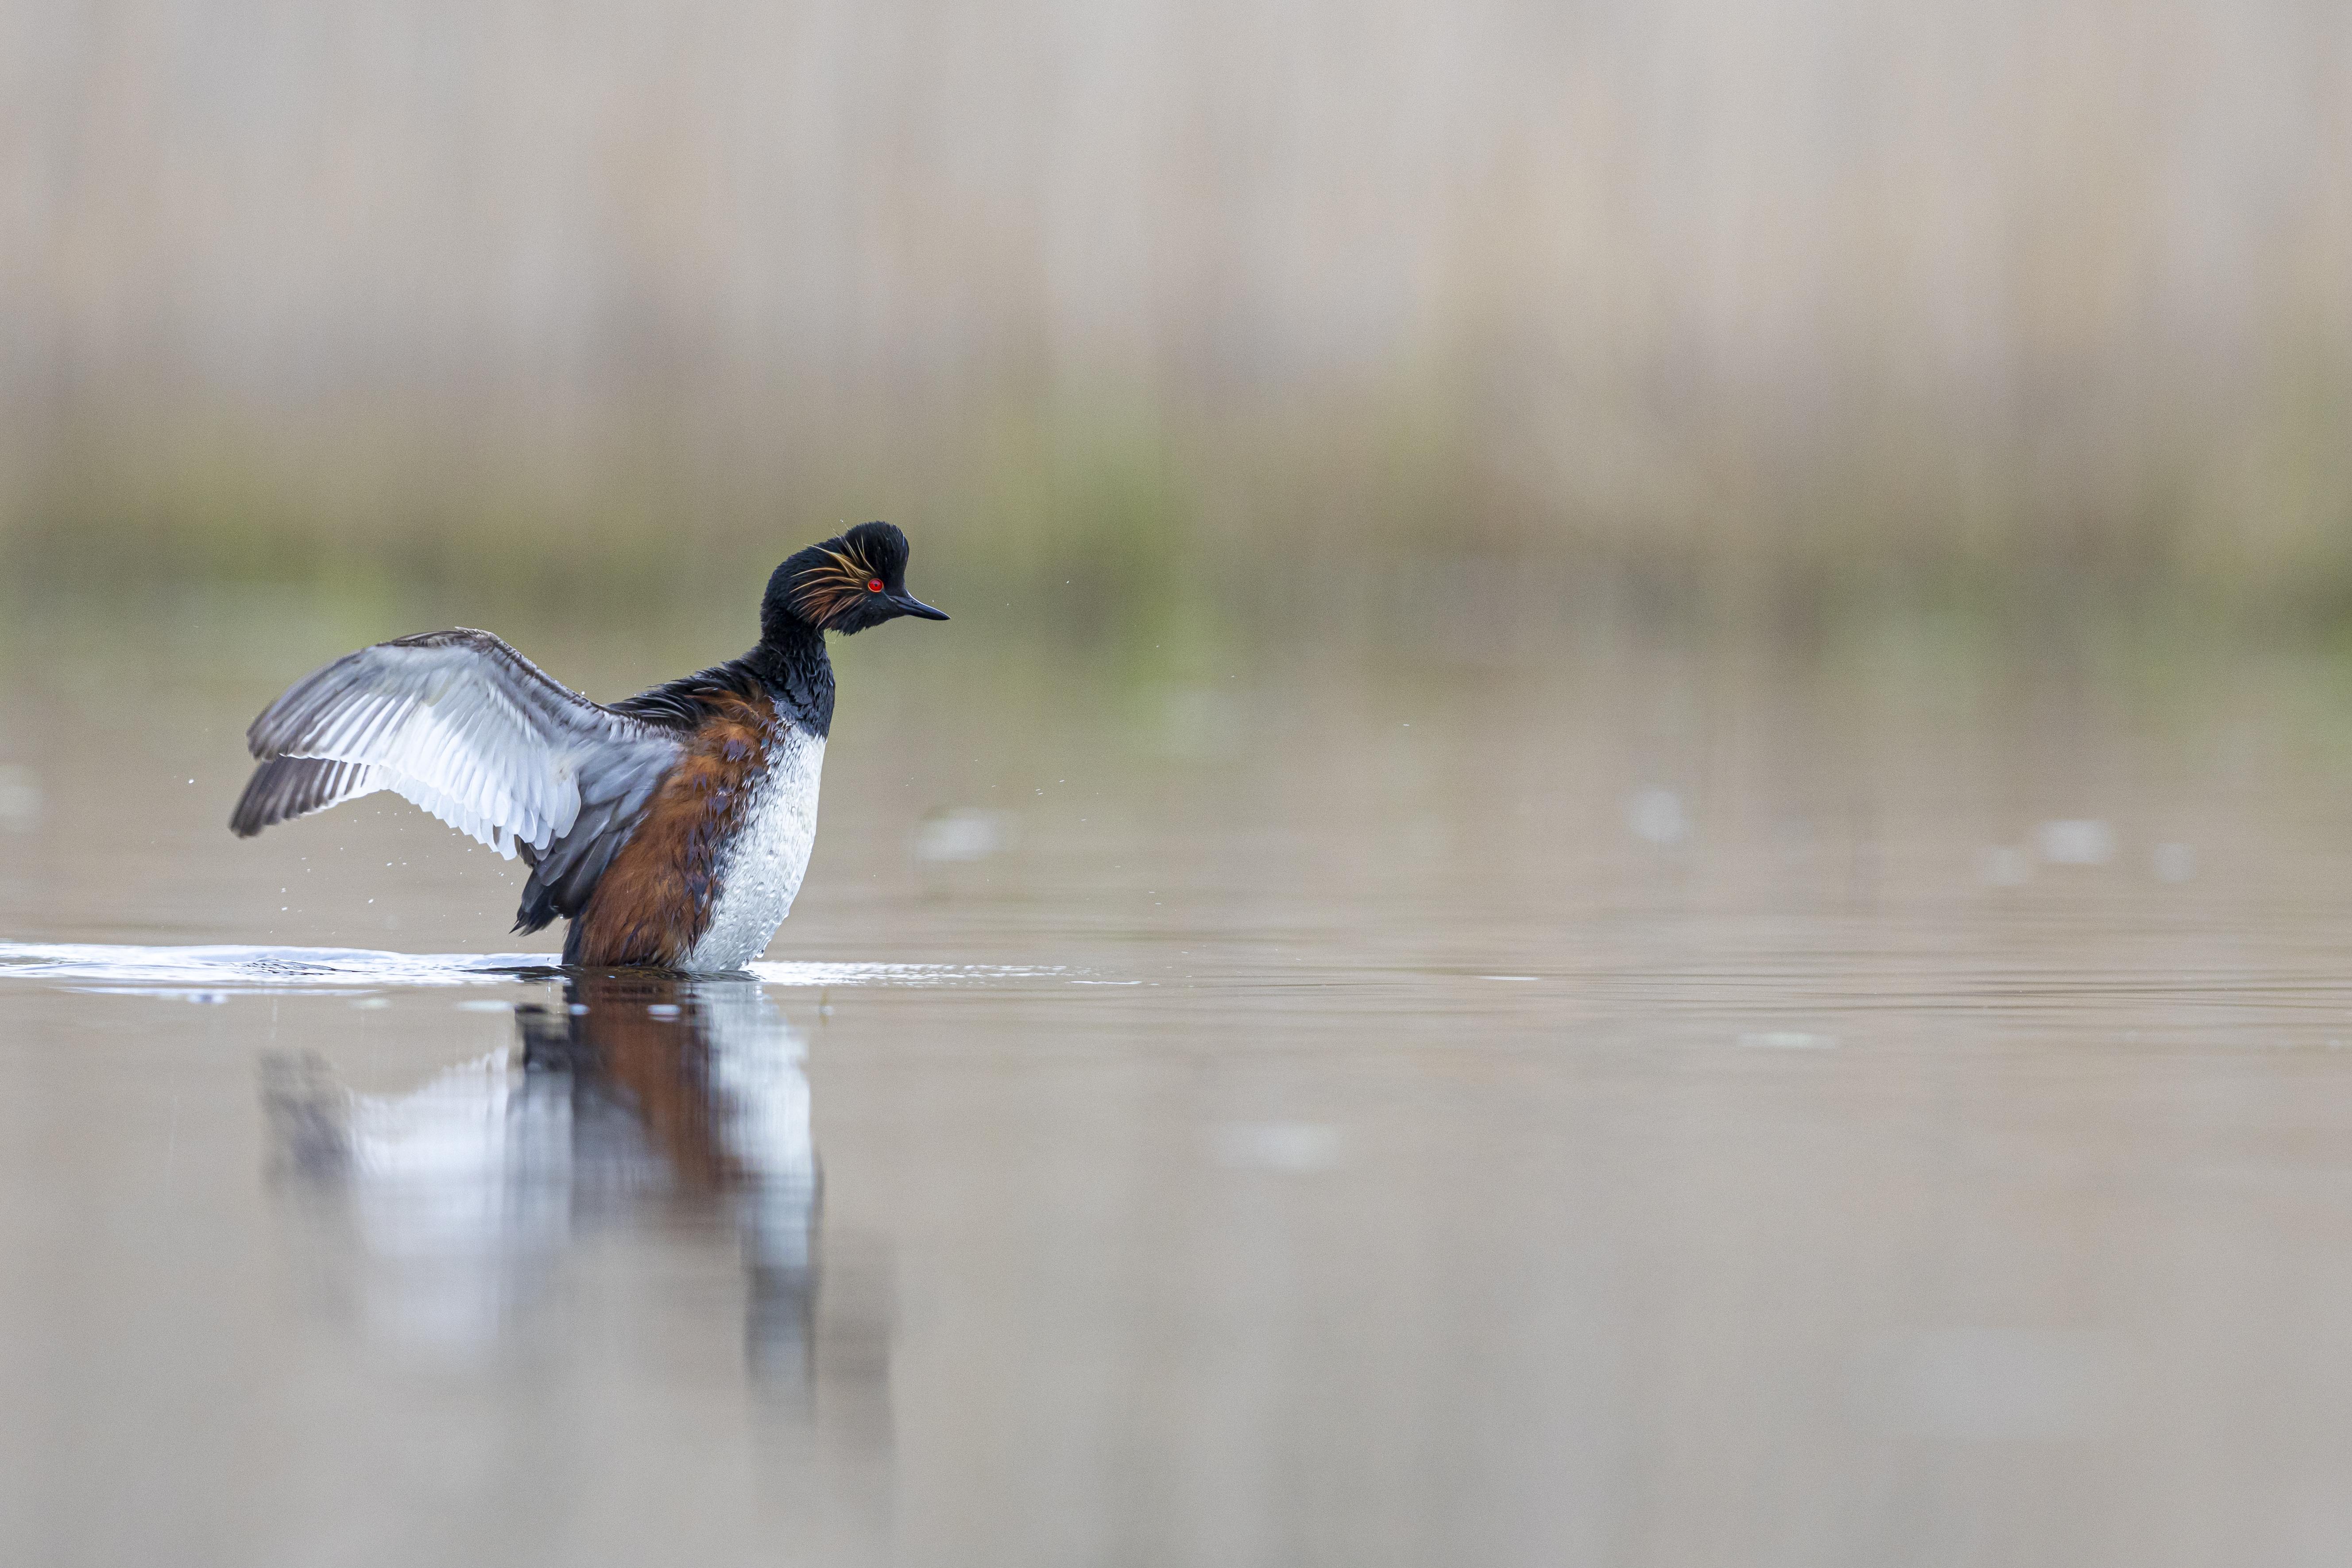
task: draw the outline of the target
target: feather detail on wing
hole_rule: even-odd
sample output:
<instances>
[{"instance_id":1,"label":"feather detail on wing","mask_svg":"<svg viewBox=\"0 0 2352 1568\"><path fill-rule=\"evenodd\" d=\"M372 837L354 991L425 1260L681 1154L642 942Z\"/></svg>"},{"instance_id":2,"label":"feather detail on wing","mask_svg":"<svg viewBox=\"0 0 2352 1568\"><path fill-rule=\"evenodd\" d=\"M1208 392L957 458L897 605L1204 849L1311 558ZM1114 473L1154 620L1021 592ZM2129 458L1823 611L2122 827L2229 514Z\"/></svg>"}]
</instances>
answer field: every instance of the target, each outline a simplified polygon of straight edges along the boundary
<instances>
[{"instance_id":1,"label":"feather detail on wing","mask_svg":"<svg viewBox=\"0 0 2352 1568\"><path fill-rule=\"evenodd\" d=\"M364 763L296 757L278 757L266 760L247 785L232 817L231 827L239 837L250 837L267 826L294 819L387 787L381 772Z\"/></svg>"},{"instance_id":2,"label":"feather detail on wing","mask_svg":"<svg viewBox=\"0 0 2352 1568\"><path fill-rule=\"evenodd\" d=\"M509 858L520 853L537 868L551 850L608 859L613 847L595 844L627 827L681 748L672 731L598 705L553 681L511 647L486 631L457 629L398 639L353 652L296 683L256 721L247 734L250 749L262 761L239 803L230 826L241 836L380 789L396 793ZM594 821L584 843L571 842L585 802Z\"/></svg>"}]
</instances>

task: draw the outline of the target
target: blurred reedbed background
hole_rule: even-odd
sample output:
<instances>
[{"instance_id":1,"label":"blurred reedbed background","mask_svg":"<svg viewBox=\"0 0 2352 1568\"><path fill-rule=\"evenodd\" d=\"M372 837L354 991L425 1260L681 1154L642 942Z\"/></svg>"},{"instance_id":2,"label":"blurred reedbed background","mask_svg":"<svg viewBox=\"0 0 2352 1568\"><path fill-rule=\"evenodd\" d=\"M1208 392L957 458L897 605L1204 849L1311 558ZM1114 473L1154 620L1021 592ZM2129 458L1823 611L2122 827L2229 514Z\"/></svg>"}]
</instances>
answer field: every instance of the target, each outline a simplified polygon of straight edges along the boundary
<instances>
[{"instance_id":1,"label":"blurred reedbed background","mask_svg":"<svg viewBox=\"0 0 2352 1568\"><path fill-rule=\"evenodd\" d=\"M0 5L0 559L15 611L202 581L299 584L321 596L558 610L588 600L690 614L837 521L885 515L910 529L926 591L1056 644L1299 632L1373 645L1447 625L1542 642L1580 619L1784 631L1940 611L1990 627L2121 618L2309 639L2352 608L2352 11L2324 0L2106 0L1881 7L1853 0L1236 4L447 3L311 6L253 0Z\"/></svg>"}]
</instances>

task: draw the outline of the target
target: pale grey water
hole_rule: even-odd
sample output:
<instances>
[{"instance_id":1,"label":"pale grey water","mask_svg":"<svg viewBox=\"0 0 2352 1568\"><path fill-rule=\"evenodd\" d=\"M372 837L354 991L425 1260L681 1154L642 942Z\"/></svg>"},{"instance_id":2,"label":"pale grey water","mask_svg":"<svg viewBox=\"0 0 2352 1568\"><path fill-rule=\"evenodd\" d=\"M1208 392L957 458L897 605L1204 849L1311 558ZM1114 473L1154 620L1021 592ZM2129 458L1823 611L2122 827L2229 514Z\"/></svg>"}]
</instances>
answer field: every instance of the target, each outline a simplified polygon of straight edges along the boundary
<instances>
[{"instance_id":1,"label":"pale grey water","mask_svg":"<svg viewBox=\"0 0 2352 1568\"><path fill-rule=\"evenodd\" d=\"M2351 734L2336 666L2243 660L2155 679L2096 662L1975 675L1901 647L1805 667L1647 650L1365 669L1276 657L1075 673L940 639L852 649L808 887L759 978L571 987L543 970L554 942L508 938L517 871L396 802L368 802L240 845L220 826L244 770L236 731L282 679L362 636L298 626L111 661L63 637L15 647L0 711L0 1563L2321 1563L2352 1540ZM731 651L525 641L603 695Z\"/></svg>"}]
</instances>

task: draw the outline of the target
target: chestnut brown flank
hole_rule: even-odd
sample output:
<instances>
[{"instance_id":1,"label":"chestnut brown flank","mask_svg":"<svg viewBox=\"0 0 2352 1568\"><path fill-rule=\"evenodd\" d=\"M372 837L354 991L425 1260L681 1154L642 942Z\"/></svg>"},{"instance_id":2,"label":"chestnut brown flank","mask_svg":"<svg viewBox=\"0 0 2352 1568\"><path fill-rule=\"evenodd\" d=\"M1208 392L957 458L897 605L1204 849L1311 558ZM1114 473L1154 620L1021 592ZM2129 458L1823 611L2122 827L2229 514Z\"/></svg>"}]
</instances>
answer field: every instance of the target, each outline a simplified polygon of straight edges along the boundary
<instances>
[{"instance_id":1,"label":"chestnut brown flank","mask_svg":"<svg viewBox=\"0 0 2352 1568\"><path fill-rule=\"evenodd\" d=\"M569 962L590 967L646 965L678 968L707 929L718 896L719 858L750 805L755 786L765 769L765 735L777 718L769 698L715 691L703 695L709 715L690 731L686 752L656 791L641 823L604 872L580 917Z\"/></svg>"}]
</instances>

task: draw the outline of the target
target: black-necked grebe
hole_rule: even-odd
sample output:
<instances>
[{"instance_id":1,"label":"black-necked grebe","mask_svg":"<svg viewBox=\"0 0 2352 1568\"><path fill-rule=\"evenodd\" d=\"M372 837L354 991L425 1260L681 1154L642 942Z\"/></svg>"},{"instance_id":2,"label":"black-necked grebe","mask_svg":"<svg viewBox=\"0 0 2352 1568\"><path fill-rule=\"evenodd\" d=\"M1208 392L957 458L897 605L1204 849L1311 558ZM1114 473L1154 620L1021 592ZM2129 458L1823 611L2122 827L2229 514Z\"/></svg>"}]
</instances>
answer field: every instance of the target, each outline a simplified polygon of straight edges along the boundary
<instances>
[{"instance_id":1,"label":"black-necked grebe","mask_svg":"<svg viewBox=\"0 0 2352 1568\"><path fill-rule=\"evenodd\" d=\"M894 525L871 521L791 556L772 575L761 605L761 640L746 656L605 706L559 685L497 636L464 628L404 637L356 651L301 679L263 712L247 733L257 767L230 821L239 837L368 794L389 789L531 869L514 929L530 932L567 917L564 964L730 972L760 957L793 901L813 847L821 765L835 694L824 633L853 633L902 616L948 619L906 593L907 539Z\"/></svg>"}]
</instances>

